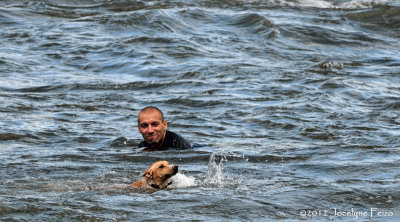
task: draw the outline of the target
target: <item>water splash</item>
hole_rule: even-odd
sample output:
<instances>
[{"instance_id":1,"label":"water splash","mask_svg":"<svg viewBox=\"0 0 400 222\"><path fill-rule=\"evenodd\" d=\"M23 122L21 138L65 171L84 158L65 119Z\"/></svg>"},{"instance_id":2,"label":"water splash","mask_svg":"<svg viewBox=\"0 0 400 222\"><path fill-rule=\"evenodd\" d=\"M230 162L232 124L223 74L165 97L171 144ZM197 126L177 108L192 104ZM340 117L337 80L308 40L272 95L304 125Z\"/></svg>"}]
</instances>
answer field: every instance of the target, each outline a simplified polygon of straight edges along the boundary
<instances>
[{"instance_id":1,"label":"water splash","mask_svg":"<svg viewBox=\"0 0 400 222\"><path fill-rule=\"evenodd\" d=\"M225 183L223 182L225 181L223 175L223 162L227 161L226 160L226 158L223 154L221 157L218 164L215 156L217 154L213 153L210 157L208 165L207 173L206 177L204 181L204 184L221 187L222 185L223 187Z\"/></svg>"}]
</instances>

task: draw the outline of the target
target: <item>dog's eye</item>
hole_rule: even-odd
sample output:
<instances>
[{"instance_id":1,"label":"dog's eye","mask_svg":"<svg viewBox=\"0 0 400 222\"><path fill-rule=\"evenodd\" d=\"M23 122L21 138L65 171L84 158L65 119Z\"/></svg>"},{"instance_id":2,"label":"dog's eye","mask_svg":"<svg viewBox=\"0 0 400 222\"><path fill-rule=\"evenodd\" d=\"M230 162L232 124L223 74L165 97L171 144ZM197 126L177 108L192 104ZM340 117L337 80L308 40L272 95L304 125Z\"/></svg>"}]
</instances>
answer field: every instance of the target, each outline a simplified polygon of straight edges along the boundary
<instances>
[{"instance_id":1,"label":"dog's eye","mask_svg":"<svg viewBox=\"0 0 400 222\"><path fill-rule=\"evenodd\" d=\"M164 165L160 165L159 168L164 168Z\"/></svg>"}]
</instances>

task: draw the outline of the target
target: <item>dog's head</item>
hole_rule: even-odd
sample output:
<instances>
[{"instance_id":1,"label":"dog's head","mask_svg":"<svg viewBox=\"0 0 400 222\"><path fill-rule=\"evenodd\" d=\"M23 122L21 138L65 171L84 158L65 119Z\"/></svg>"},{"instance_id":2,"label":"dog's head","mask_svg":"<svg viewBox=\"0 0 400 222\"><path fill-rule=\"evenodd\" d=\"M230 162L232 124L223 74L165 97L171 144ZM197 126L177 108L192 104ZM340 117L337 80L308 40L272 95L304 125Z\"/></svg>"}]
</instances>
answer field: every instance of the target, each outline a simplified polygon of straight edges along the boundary
<instances>
[{"instance_id":1,"label":"dog's head","mask_svg":"<svg viewBox=\"0 0 400 222\"><path fill-rule=\"evenodd\" d=\"M170 178L176 174L177 174L178 170L178 166L176 165L172 165L167 161L159 161L154 163L145 171L143 175L146 179L147 183L151 186L155 188L164 188L168 186L170 181Z\"/></svg>"}]
</instances>

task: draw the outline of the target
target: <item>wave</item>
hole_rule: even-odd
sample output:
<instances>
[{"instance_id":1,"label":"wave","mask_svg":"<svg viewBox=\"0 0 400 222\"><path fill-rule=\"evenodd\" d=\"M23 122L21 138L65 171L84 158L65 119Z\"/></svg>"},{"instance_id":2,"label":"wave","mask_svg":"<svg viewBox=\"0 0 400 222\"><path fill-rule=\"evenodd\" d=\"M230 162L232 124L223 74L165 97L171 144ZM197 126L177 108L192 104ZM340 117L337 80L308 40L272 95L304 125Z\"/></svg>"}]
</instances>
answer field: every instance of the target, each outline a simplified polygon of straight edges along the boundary
<instances>
[{"instance_id":1,"label":"wave","mask_svg":"<svg viewBox=\"0 0 400 222\"><path fill-rule=\"evenodd\" d=\"M352 12L349 12L343 16L359 23L362 27L373 30L377 32L381 35L391 35L396 37L400 37L399 31L400 29L400 7L389 8L384 7L380 8L374 9Z\"/></svg>"},{"instance_id":2,"label":"wave","mask_svg":"<svg viewBox=\"0 0 400 222\"><path fill-rule=\"evenodd\" d=\"M297 41L301 43L309 43L307 42L317 43L323 45L344 45L355 46L364 45L370 42L376 42L385 43L385 39L380 38L380 36L375 35L371 35L370 33L359 31L339 30L325 24L321 25L314 24L310 25L305 25L301 27L295 25L289 25L289 24L283 27L280 27L281 32L284 37L292 38L296 38Z\"/></svg>"},{"instance_id":3,"label":"wave","mask_svg":"<svg viewBox=\"0 0 400 222\"><path fill-rule=\"evenodd\" d=\"M0 133L0 141L5 141L12 140L16 141L21 140L30 140L28 141L32 142L32 140L40 140L41 138L39 136L31 134L11 133Z\"/></svg>"},{"instance_id":4,"label":"wave","mask_svg":"<svg viewBox=\"0 0 400 222\"><path fill-rule=\"evenodd\" d=\"M11 140L17 140L24 137L24 135L22 135L11 133L6 133L4 134L0 134L0 141Z\"/></svg>"},{"instance_id":5,"label":"wave","mask_svg":"<svg viewBox=\"0 0 400 222\"><path fill-rule=\"evenodd\" d=\"M244 28L251 30L252 33L257 34L266 34L264 33L271 34L275 34L278 32L273 22L265 17L259 14L255 13L245 13L245 14L237 16L236 16L230 20L232 20L232 25L237 27Z\"/></svg>"},{"instance_id":6,"label":"wave","mask_svg":"<svg viewBox=\"0 0 400 222\"><path fill-rule=\"evenodd\" d=\"M138 82L133 82L122 84L108 82L100 83L80 83L66 84L54 85L40 86L20 88L0 87L0 90L8 92L35 93L41 93L61 91L69 91L92 90L96 91L105 90L130 90L147 89L164 88L170 86L178 86L187 84L187 81L157 81L159 82L153 81L136 81Z\"/></svg>"}]
</instances>

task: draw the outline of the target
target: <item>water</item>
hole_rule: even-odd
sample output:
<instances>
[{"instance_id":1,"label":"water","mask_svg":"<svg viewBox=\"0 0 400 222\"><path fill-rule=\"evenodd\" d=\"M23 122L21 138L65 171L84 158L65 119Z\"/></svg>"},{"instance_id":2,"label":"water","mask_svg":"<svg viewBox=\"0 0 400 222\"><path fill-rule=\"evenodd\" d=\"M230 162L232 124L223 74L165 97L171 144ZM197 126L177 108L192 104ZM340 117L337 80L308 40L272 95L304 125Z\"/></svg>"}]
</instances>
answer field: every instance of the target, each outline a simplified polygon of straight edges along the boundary
<instances>
[{"instance_id":1,"label":"water","mask_svg":"<svg viewBox=\"0 0 400 222\"><path fill-rule=\"evenodd\" d=\"M0 1L0 176L0 221L166 221L264 221L277 220L300 221L397 221L400 217L399 197L400 121L400 3L395 0L302 0L146 1L109 1L105 0L79 1ZM170 128L198 146L192 150L145 153L136 148L142 137L137 131L136 119L139 110L148 105L154 105L163 109ZM166 190L151 192L113 188L117 184L131 184L152 163L158 160L167 160L179 166L180 172L174 179L174 185Z\"/></svg>"}]
</instances>

